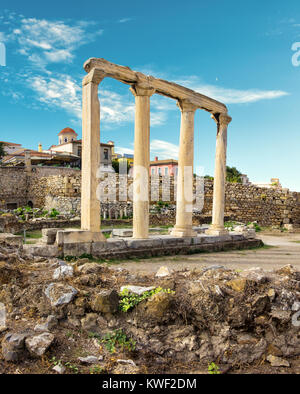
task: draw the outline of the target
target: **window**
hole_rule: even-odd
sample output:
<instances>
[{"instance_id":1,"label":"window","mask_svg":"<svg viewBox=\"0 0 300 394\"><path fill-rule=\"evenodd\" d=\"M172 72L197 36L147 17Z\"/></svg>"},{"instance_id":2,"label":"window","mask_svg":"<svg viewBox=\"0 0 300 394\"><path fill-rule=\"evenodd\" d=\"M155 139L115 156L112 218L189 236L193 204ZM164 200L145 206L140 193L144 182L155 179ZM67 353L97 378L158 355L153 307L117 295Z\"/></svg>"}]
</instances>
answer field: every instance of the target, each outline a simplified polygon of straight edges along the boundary
<instances>
[{"instance_id":1,"label":"window","mask_svg":"<svg viewBox=\"0 0 300 394\"><path fill-rule=\"evenodd\" d=\"M164 167L166 168L164 170L166 171L164 171L166 176L167 174L168 176L168 167Z\"/></svg>"},{"instance_id":2,"label":"window","mask_svg":"<svg viewBox=\"0 0 300 394\"><path fill-rule=\"evenodd\" d=\"M162 168L158 167L158 174L161 175L161 169Z\"/></svg>"},{"instance_id":3,"label":"window","mask_svg":"<svg viewBox=\"0 0 300 394\"><path fill-rule=\"evenodd\" d=\"M153 167L151 170L151 174L154 175L155 173L155 169Z\"/></svg>"},{"instance_id":4,"label":"window","mask_svg":"<svg viewBox=\"0 0 300 394\"><path fill-rule=\"evenodd\" d=\"M66 143L69 141L67 140L69 139L65 138L64 141Z\"/></svg>"},{"instance_id":5,"label":"window","mask_svg":"<svg viewBox=\"0 0 300 394\"><path fill-rule=\"evenodd\" d=\"M108 160L108 149L104 149L104 159L107 160Z\"/></svg>"},{"instance_id":6,"label":"window","mask_svg":"<svg viewBox=\"0 0 300 394\"><path fill-rule=\"evenodd\" d=\"M178 167L176 167L175 171L176 177L178 174Z\"/></svg>"}]
</instances>

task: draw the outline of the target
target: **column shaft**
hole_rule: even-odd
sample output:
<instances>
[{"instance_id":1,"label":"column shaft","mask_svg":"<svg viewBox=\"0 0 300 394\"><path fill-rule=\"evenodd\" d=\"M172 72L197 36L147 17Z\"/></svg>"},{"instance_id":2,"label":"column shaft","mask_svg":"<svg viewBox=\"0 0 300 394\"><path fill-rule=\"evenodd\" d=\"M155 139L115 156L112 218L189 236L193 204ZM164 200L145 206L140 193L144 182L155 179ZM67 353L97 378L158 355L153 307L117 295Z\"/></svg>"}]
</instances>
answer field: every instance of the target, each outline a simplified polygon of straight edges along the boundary
<instances>
[{"instance_id":1,"label":"column shaft","mask_svg":"<svg viewBox=\"0 0 300 394\"><path fill-rule=\"evenodd\" d=\"M100 232L100 202L96 195L97 186L98 186L97 172L100 166L100 105L98 97L98 85L102 78L95 74L92 70L85 78L83 82L82 113L82 176L81 199L81 229L93 232Z\"/></svg>"},{"instance_id":2,"label":"column shaft","mask_svg":"<svg viewBox=\"0 0 300 394\"><path fill-rule=\"evenodd\" d=\"M193 172L194 150L194 117L197 107L185 100L181 100L178 104L181 110L181 122L180 135L179 156L178 165L177 188L176 215L176 224L172 231L172 235L180 237L191 236L195 235L192 229L193 192Z\"/></svg>"},{"instance_id":3,"label":"column shaft","mask_svg":"<svg viewBox=\"0 0 300 394\"><path fill-rule=\"evenodd\" d=\"M154 89L143 88L138 85L135 85L130 89L135 96L135 126L134 149L133 187L133 238L139 239L148 238L149 232L149 176L150 154L150 96L154 93Z\"/></svg>"},{"instance_id":4,"label":"column shaft","mask_svg":"<svg viewBox=\"0 0 300 394\"><path fill-rule=\"evenodd\" d=\"M227 127L232 118L225 114L221 114L217 120L217 127L216 148L215 163L214 184L213 197L212 224L207 232L208 234L213 235L224 235L228 233L224 226L225 193L226 171L226 162L227 140Z\"/></svg>"}]
</instances>

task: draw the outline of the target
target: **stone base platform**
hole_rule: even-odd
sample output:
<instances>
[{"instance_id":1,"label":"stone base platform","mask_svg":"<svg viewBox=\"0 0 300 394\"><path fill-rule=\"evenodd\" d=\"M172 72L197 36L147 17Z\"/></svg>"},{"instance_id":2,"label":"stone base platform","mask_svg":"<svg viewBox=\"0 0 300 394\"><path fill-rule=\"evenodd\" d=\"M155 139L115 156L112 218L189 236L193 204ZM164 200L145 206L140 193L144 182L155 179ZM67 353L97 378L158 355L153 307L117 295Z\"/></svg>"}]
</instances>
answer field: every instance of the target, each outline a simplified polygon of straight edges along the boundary
<instances>
[{"instance_id":1,"label":"stone base platform","mask_svg":"<svg viewBox=\"0 0 300 394\"><path fill-rule=\"evenodd\" d=\"M223 236L215 236L203 234L193 237L180 238L167 235L158 235L145 239L119 238L111 238L104 242L71 242L60 244L47 245L43 244L27 245L23 246L24 251L28 254L50 257L58 257L90 255L96 258L111 259L133 258L136 257L142 258L168 255L189 254L240 249L246 249L264 245L260 239L252 238L247 238L242 234L233 232Z\"/></svg>"}]
</instances>

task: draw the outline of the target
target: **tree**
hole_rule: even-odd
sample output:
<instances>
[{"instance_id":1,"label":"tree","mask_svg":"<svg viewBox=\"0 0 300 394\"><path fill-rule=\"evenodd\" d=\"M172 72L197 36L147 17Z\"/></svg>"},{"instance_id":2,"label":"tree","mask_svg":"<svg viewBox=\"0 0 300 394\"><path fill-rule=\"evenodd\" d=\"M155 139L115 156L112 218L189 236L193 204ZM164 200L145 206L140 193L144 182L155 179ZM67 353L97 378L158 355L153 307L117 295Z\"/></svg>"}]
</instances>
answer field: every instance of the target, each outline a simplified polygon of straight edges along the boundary
<instances>
[{"instance_id":1,"label":"tree","mask_svg":"<svg viewBox=\"0 0 300 394\"><path fill-rule=\"evenodd\" d=\"M5 155L6 153L4 149L4 143L2 142L0 142L0 159L2 159Z\"/></svg>"},{"instance_id":2,"label":"tree","mask_svg":"<svg viewBox=\"0 0 300 394\"><path fill-rule=\"evenodd\" d=\"M242 183L242 181L241 177L242 173L237 170L236 167L231 167L227 166L226 169L226 180L227 182L238 183Z\"/></svg>"},{"instance_id":3,"label":"tree","mask_svg":"<svg viewBox=\"0 0 300 394\"><path fill-rule=\"evenodd\" d=\"M113 160L112 161L112 166L116 173L119 173L119 160L115 159ZM127 162L127 174L128 174L130 167L130 165L128 161Z\"/></svg>"}]
</instances>

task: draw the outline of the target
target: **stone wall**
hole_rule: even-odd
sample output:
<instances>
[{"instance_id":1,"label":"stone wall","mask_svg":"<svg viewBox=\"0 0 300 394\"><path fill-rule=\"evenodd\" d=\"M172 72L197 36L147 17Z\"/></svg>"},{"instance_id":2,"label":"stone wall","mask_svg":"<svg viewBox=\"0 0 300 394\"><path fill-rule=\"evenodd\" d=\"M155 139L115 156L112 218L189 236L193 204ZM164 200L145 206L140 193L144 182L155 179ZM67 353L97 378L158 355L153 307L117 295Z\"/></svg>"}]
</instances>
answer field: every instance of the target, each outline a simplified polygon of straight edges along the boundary
<instances>
[{"instance_id":1,"label":"stone wall","mask_svg":"<svg viewBox=\"0 0 300 394\"><path fill-rule=\"evenodd\" d=\"M7 168L0 167L0 209L10 209L16 206L22 206L27 204L27 196L28 184L26 174L23 168L5 167Z\"/></svg>"},{"instance_id":2,"label":"stone wall","mask_svg":"<svg viewBox=\"0 0 300 394\"><path fill-rule=\"evenodd\" d=\"M2 201L2 210L8 204L15 203L19 206L25 205L31 200L35 207L55 208L63 214L72 211L80 215L81 175L79 170L67 168L48 167L33 167L31 176L26 176L24 168L0 168L0 205ZM260 188L253 185L246 185L231 183L226 183L226 200L225 215L226 219L244 222L256 221L263 226L290 224L300 227L300 193L290 191L286 189L266 188ZM102 180L106 185L103 189L108 196L113 198L113 202L102 203L101 214L102 218L119 218L132 216L132 204L128 201L118 201L120 191L124 198L125 193L124 183L117 177ZM149 190L150 196L169 202L169 208L163 208L161 212L152 212L154 224L161 219L163 223L174 223L175 217L174 201L176 196L176 185L172 177L161 179L153 178ZM195 213L195 224L211 220L213 195L213 182L205 179L204 184L198 188L198 202L204 199L204 205L202 210L198 209ZM130 198L132 178L128 178L128 194ZM166 187L170 178L170 196ZM194 182L194 191L196 194L196 182ZM154 207L156 203L152 202Z\"/></svg>"}]
</instances>

